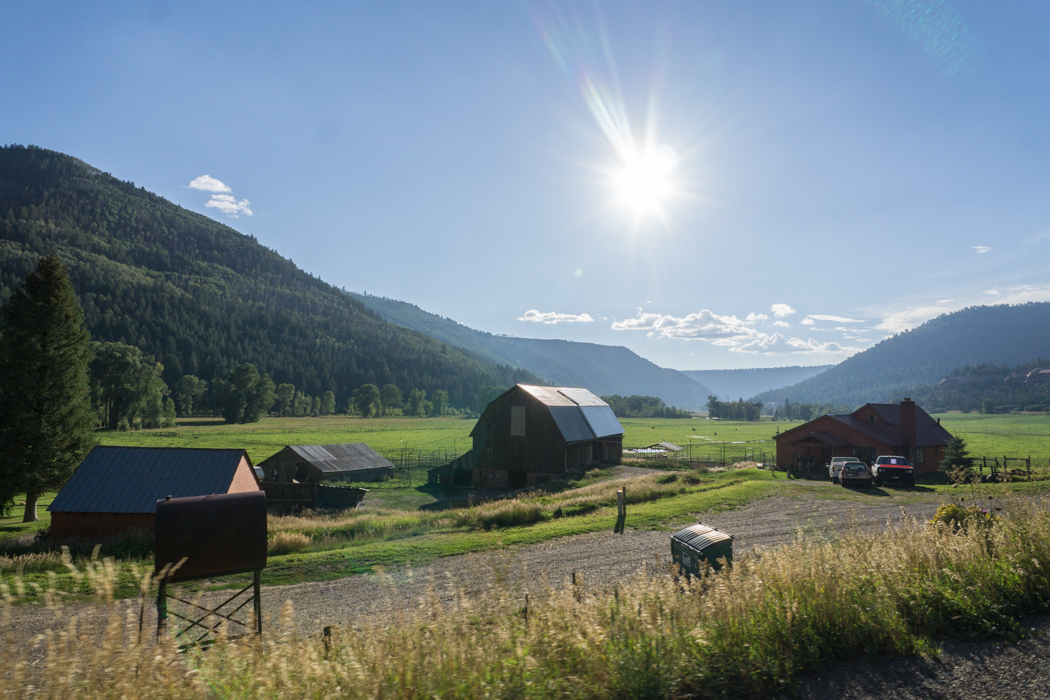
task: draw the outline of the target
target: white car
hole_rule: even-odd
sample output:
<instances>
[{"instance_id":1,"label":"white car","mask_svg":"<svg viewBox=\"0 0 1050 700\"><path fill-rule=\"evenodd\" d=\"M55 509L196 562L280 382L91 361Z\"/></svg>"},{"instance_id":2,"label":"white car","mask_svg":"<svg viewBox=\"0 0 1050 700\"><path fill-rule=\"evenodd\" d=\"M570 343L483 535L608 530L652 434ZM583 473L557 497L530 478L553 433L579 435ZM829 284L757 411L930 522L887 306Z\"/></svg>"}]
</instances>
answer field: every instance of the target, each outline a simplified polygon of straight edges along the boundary
<instances>
[{"instance_id":1,"label":"white car","mask_svg":"<svg viewBox=\"0 0 1050 700\"><path fill-rule=\"evenodd\" d=\"M829 466L829 477L833 483L838 484L843 464L847 462L858 461L853 457L833 457Z\"/></svg>"}]
</instances>

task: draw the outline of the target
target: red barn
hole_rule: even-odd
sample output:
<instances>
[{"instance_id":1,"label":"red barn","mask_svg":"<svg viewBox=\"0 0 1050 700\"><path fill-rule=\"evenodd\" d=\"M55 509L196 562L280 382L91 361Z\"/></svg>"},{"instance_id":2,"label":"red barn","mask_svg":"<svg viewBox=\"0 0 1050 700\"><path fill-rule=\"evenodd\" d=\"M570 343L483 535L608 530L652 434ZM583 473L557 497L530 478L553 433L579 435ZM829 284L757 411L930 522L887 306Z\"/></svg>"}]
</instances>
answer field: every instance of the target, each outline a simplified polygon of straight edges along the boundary
<instances>
[{"instance_id":1,"label":"red barn","mask_svg":"<svg viewBox=\"0 0 1050 700\"><path fill-rule=\"evenodd\" d=\"M242 449L198 449L95 446L48 507L51 514L51 536L56 537L103 537L133 529L153 530L157 501L169 496L173 498L260 490L247 452Z\"/></svg>"},{"instance_id":2,"label":"red barn","mask_svg":"<svg viewBox=\"0 0 1050 700\"><path fill-rule=\"evenodd\" d=\"M832 457L852 456L871 464L877 456L890 454L905 456L912 462L918 474L933 472L937 469L952 436L941 424L907 397L898 404L867 404L848 415L825 415L781 433L775 437L777 448L777 466L798 472L826 474L826 468Z\"/></svg>"}]
</instances>

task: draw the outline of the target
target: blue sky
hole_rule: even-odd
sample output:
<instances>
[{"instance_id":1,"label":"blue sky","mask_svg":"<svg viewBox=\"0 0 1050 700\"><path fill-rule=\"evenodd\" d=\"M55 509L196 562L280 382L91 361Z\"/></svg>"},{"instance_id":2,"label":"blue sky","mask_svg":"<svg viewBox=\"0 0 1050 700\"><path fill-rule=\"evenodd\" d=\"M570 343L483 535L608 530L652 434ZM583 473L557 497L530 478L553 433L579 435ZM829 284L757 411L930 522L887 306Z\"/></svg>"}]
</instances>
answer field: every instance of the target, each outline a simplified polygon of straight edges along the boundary
<instances>
[{"instance_id":1,"label":"blue sky","mask_svg":"<svg viewBox=\"0 0 1050 700\"><path fill-rule=\"evenodd\" d=\"M38 145L67 153L258 238L306 270L340 287L405 300L487 332L624 345L660 364L685 370L831 363L941 313L976 304L1050 300L1050 5L1043 2L856 1L830 3L629 2L83 3L6 3L0 10L0 59L3 65L0 142Z\"/></svg>"}]
</instances>

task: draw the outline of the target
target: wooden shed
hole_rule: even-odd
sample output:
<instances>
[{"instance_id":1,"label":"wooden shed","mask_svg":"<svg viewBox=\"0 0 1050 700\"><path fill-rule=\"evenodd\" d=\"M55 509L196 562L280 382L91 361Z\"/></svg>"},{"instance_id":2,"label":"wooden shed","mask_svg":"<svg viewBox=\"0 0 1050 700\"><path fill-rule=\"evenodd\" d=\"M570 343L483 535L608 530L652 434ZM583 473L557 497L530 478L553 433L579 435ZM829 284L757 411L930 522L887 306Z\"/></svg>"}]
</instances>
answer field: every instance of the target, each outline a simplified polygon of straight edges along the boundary
<instances>
[{"instance_id":1,"label":"wooden shed","mask_svg":"<svg viewBox=\"0 0 1050 700\"><path fill-rule=\"evenodd\" d=\"M246 451L242 449L197 449L95 446L47 508L51 513L51 536L56 537L103 537L133 529L153 530L157 501L169 496L173 498L228 493L259 491L259 486Z\"/></svg>"},{"instance_id":2,"label":"wooden shed","mask_svg":"<svg viewBox=\"0 0 1050 700\"><path fill-rule=\"evenodd\" d=\"M394 464L377 453L365 443L287 446L274 455L260 463L265 481L289 482L293 481L314 483L340 481L349 482L371 482L394 478Z\"/></svg>"},{"instance_id":3,"label":"wooden shed","mask_svg":"<svg viewBox=\"0 0 1050 700\"><path fill-rule=\"evenodd\" d=\"M622 453L623 429L608 404L586 389L532 386L519 384L495 399L488 405L470 434L473 439L473 486L480 488L518 488L543 484L571 470L595 463L619 463Z\"/></svg>"}]
</instances>

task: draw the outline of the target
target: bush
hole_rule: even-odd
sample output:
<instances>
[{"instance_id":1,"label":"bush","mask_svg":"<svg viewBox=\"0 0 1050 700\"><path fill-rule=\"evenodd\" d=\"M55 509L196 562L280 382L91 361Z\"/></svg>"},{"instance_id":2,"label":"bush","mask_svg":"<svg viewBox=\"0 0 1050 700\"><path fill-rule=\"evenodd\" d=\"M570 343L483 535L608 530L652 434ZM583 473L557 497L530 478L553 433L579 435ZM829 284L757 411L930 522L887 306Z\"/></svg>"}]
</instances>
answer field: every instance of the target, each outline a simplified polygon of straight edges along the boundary
<instances>
[{"instance_id":1,"label":"bush","mask_svg":"<svg viewBox=\"0 0 1050 700\"><path fill-rule=\"evenodd\" d=\"M942 524L955 532L966 531L974 527L986 529L994 525L1000 517L975 505L971 506L964 506L958 503L948 503L940 506L928 524L935 526Z\"/></svg>"},{"instance_id":2,"label":"bush","mask_svg":"<svg viewBox=\"0 0 1050 700\"><path fill-rule=\"evenodd\" d=\"M298 532L279 531L274 534L269 543L268 548L268 554L273 555L281 555L304 551L308 548L311 539L308 535Z\"/></svg>"}]
</instances>

